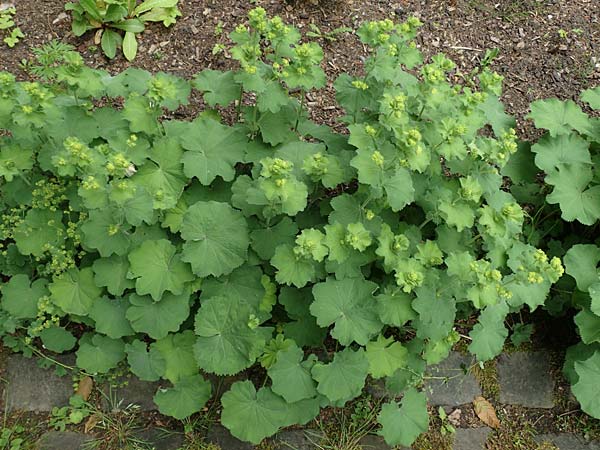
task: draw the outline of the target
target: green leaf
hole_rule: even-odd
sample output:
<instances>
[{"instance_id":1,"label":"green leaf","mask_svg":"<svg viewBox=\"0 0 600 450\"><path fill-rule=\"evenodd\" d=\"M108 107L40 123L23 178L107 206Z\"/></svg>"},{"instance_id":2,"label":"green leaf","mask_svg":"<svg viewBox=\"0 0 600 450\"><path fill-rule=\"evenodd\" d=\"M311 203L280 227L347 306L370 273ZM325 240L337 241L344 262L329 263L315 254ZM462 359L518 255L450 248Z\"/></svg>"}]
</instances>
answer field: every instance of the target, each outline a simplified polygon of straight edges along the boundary
<instances>
[{"instance_id":1,"label":"green leaf","mask_svg":"<svg viewBox=\"0 0 600 450\"><path fill-rule=\"evenodd\" d=\"M116 55L116 51L118 46L122 44L122 38L119 34L114 31L106 28L103 32L101 42L101 47L104 53L109 59L113 59Z\"/></svg>"},{"instance_id":2,"label":"green leaf","mask_svg":"<svg viewBox=\"0 0 600 450\"><path fill-rule=\"evenodd\" d=\"M159 301L166 291L178 295L183 293L186 283L195 279L188 265L181 261L180 255L176 253L176 247L169 241L165 239L160 240L146 240L138 247L129 253L130 271L130 278L136 279L136 292L141 295L150 294L154 301Z\"/></svg>"},{"instance_id":3,"label":"green leaf","mask_svg":"<svg viewBox=\"0 0 600 450\"><path fill-rule=\"evenodd\" d=\"M196 340L193 331L188 330L175 334L171 334L166 337L151 344L151 353L154 348L161 354L165 361L164 378L175 384L181 379L197 374L199 369L194 356L193 346Z\"/></svg>"},{"instance_id":4,"label":"green leaf","mask_svg":"<svg viewBox=\"0 0 600 450\"><path fill-rule=\"evenodd\" d=\"M234 165L243 160L247 143L247 139L245 135L234 128L225 126L210 118L200 117L190 124L180 138L183 148L187 150L182 157L185 175L190 178L195 177L204 185L210 185L218 175L225 181L233 181L235 174Z\"/></svg>"},{"instance_id":5,"label":"green leaf","mask_svg":"<svg viewBox=\"0 0 600 450\"><path fill-rule=\"evenodd\" d=\"M406 365L408 355L408 351L399 342L395 342L393 337L386 338L382 335L379 335L376 341L371 341L366 344L366 356L369 362L369 374L375 378L380 378L393 375L399 368Z\"/></svg>"},{"instance_id":6,"label":"green leaf","mask_svg":"<svg viewBox=\"0 0 600 450\"><path fill-rule=\"evenodd\" d=\"M76 363L78 367L90 374L105 373L116 367L121 360L125 358L124 344L122 340L116 340L100 335L96 334L87 342L81 343L76 353Z\"/></svg>"},{"instance_id":7,"label":"green leaf","mask_svg":"<svg viewBox=\"0 0 600 450\"><path fill-rule=\"evenodd\" d=\"M128 298L131 305L127 310L126 317L130 322L133 329L137 332L145 333L152 338L157 340L165 338L171 332L175 332L179 330L181 324L186 320L189 315L189 299L190 295L189 290L184 290L184 292L177 295L170 293L164 294L159 302L154 302L150 297L143 297L133 294Z\"/></svg>"},{"instance_id":8,"label":"green leaf","mask_svg":"<svg viewBox=\"0 0 600 450\"><path fill-rule=\"evenodd\" d=\"M135 57L137 53L138 45L136 38L135 32L131 31L126 31L124 37L122 46L123 48L123 53L125 57L128 61L132 61ZM132 28L128 26L128 28Z\"/></svg>"},{"instance_id":9,"label":"green leaf","mask_svg":"<svg viewBox=\"0 0 600 450\"><path fill-rule=\"evenodd\" d=\"M284 306L287 314L293 321L283 324L284 335L289 338L294 340L300 347L315 347L321 345L326 335L327 330L318 326L315 318L311 315L309 310L310 304L313 299L312 295L309 289L298 289L287 287L282 287L279 296L279 303Z\"/></svg>"},{"instance_id":10,"label":"green leaf","mask_svg":"<svg viewBox=\"0 0 600 450\"><path fill-rule=\"evenodd\" d=\"M586 344L592 344L595 342L600 342L600 316L594 314L584 309L577 314L574 320L578 327L578 330L582 341Z\"/></svg>"},{"instance_id":11,"label":"green leaf","mask_svg":"<svg viewBox=\"0 0 600 450\"><path fill-rule=\"evenodd\" d=\"M262 353L266 340L271 336L271 330L259 327L254 327L251 322L254 315L252 308L240 299L229 297L213 297L203 301L195 320L195 332L198 337L194 349L194 354L199 365L203 370L220 375L233 375L246 368L251 366Z\"/></svg>"},{"instance_id":12,"label":"green leaf","mask_svg":"<svg viewBox=\"0 0 600 450\"><path fill-rule=\"evenodd\" d=\"M439 341L449 334L454 324L456 313L456 303L454 298L447 296L442 296L439 287L433 284L429 284L417 289L417 297L412 303L412 307L418 314L418 324L414 324L417 331L417 336L422 339L426 338L435 341Z\"/></svg>"},{"instance_id":13,"label":"green leaf","mask_svg":"<svg viewBox=\"0 0 600 450\"><path fill-rule=\"evenodd\" d=\"M252 249L264 260L269 260L273 257L278 246L283 245L290 247L294 245L295 239L298 232L298 225L288 217L284 217L277 224L255 230L250 233L251 245Z\"/></svg>"},{"instance_id":14,"label":"green leaf","mask_svg":"<svg viewBox=\"0 0 600 450\"><path fill-rule=\"evenodd\" d=\"M108 257L114 254L123 255L128 252L130 242L129 235L129 227L122 223L122 218L111 209L91 210L88 219L81 227L83 234L83 243L93 249L97 249L102 257Z\"/></svg>"},{"instance_id":15,"label":"green leaf","mask_svg":"<svg viewBox=\"0 0 600 450\"><path fill-rule=\"evenodd\" d=\"M278 352L276 361L268 370L268 374L272 381L272 391L283 397L287 403L291 403L310 398L315 397L317 394L314 381L311 375L311 369L314 363L315 357L303 361L304 357L304 353L301 348L294 345L286 350Z\"/></svg>"},{"instance_id":16,"label":"green leaf","mask_svg":"<svg viewBox=\"0 0 600 450\"><path fill-rule=\"evenodd\" d=\"M209 275L218 276L230 273L246 261L249 242L247 224L241 212L233 209L229 204L212 201L208 202L198 202L190 207L184 216L181 228L181 235L185 241L183 248L183 260L191 264L193 272L198 276L205 277Z\"/></svg>"},{"instance_id":17,"label":"green leaf","mask_svg":"<svg viewBox=\"0 0 600 450\"><path fill-rule=\"evenodd\" d=\"M94 282L92 269L88 267L80 270L76 269L71 269L54 278L48 287L51 293L51 299L54 304L61 308L64 312L84 316L88 314L94 302L100 298L102 291Z\"/></svg>"},{"instance_id":18,"label":"green leaf","mask_svg":"<svg viewBox=\"0 0 600 450\"><path fill-rule=\"evenodd\" d=\"M212 387L210 382L205 379L200 375L194 375L181 379L170 388L166 389L161 388L155 393L154 400L160 413L182 420L197 412L200 412L211 396Z\"/></svg>"},{"instance_id":19,"label":"green leaf","mask_svg":"<svg viewBox=\"0 0 600 450\"><path fill-rule=\"evenodd\" d=\"M125 346L125 351L127 355L127 359L131 372L143 381L157 381L165 372L166 366L166 362L164 357L156 347L151 347L148 352L146 344L139 340L135 340Z\"/></svg>"},{"instance_id":20,"label":"green leaf","mask_svg":"<svg viewBox=\"0 0 600 450\"><path fill-rule=\"evenodd\" d=\"M534 120L536 127L547 129L552 137L563 134L569 134L574 130L584 133L590 130L591 124L589 118L581 109L577 104L570 100L566 101L561 101L557 99L537 100L531 104L531 112L528 117Z\"/></svg>"},{"instance_id":21,"label":"green leaf","mask_svg":"<svg viewBox=\"0 0 600 450\"><path fill-rule=\"evenodd\" d=\"M406 206L414 201L414 197L415 191L410 173L409 171L403 168L398 168L394 174L394 175L386 177L383 182L383 187L386 193L389 205L394 212L400 211Z\"/></svg>"},{"instance_id":22,"label":"green leaf","mask_svg":"<svg viewBox=\"0 0 600 450\"><path fill-rule=\"evenodd\" d=\"M314 281L316 274L315 261L296 254L291 246L283 244L277 247L273 256L270 262L277 269L276 276L277 282L282 284L293 285L299 288L303 287L309 282Z\"/></svg>"},{"instance_id":23,"label":"green leaf","mask_svg":"<svg viewBox=\"0 0 600 450\"><path fill-rule=\"evenodd\" d=\"M385 324L398 327L402 327L409 321L414 319L418 316L412 308L412 298L408 295L401 292L385 292L375 297L377 304L377 312L381 321Z\"/></svg>"},{"instance_id":24,"label":"green leaf","mask_svg":"<svg viewBox=\"0 0 600 450\"><path fill-rule=\"evenodd\" d=\"M216 105L227 106L239 97L240 93L240 88L234 79L234 72L230 71L224 72L217 70L206 69L197 74L193 82L193 86L204 93L204 99L209 106L213 107Z\"/></svg>"},{"instance_id":25,"label":"green leaf","mask_svg":"<svg viewBox=\"0 0 600 450\"><path fill-rule=\"evenodd\" d=\"M127 278L129 270L129 262L126 256L120 256L114 255L108 258L99 258L95 260L92 266L95 275L94 278L95 284L100 287L106 287L109 293L115 296L121 296L125 290L135 287L135 282Z\"/></svg>"},{"instance_id":26,"label":"green leaf","mask_svg":"<svg viewBox=\"0 0 600 450\"><path fill-rule=\"evenodd\" d=\"M45 348L56 353L61 353L73 349L78 340L67 330L61 327L53 326L44 329L40 334L40 337Z\"/></svg>"},{"instance_id":27,"label":"green leaf","mask_svg":"<svg viewBox=\"0 0 600 450\"><path fill-rule=\"evenodd\" d=\"M600 352L596 351L592 356L585 360L575 362L575 370L579 379L572 387L572 391L580 403L582 410L596 419L600 418L600 392L598 389L598 381L600 378Z\"/></svg>"},{"instance_id":28,"label":"green leaf","mask_svg":"<svg viewBox=\"0 0 600 450\"><path fill-rule=\"evenodd\" d=\"M135 334L126 316L126 312L129 305L126 299L111 299L105 296L95 300L89 312L89 316L95 321L95 328L97 332L105 334L114 339Z\"/></svg>"},{"instance_id":29,"label":"green leaf","mask_svg":"<svg viewBox=\"0 0 600 450\"><path fill-rule=\"evenodd\" d=\"M158 118L159 110L156 108L152 108L148 99L139 95L136 93L131 93L125 102L125 105L123 109L123 115L130 123L130 129L134 132L143 132L149 135L154 135L158 133Z\"/></svg>"},{"instance_id":30,"label":"green leaf","mask_svg":"<svg viewBox=\"0 0 600 450\"><path fill-rule=\"evenodd\" d=\"M538 167L547 173L551 173L567 164L578 165L591 165L592 163L587 141L575 134L569 134L567 135L561 135L553 138L547 135L541 138L536 144L531 147L532 152L536 154L535 163Z\"/></svg>"},{"instance_id":31,"label":"green leaf","mask_svg":"<svg viewBox=\"0 0 600 450\"><path fill-rule=\"evenodd\" d=\"M592 170L589 166L584 168L580 167L566 166L557 171L547 175L545 181L554 187L553 192L546 197L547 202L551 204L559 204L562 213L561 215L564 220L569 221L577 220L585 225L593 225L600 217L600 185L596 185L588 187L593 178Z\"/></svg>"},{"instance_id":32,"label":"green leaf","mask_svg":"<svg viewBox=\"0 0 600 450\"><path fill-rule=\"evenodd\" d=\"M11 277L9 281L0 285L0 291L2 295L0 298L0 306L13 317L17 319L36 319L38 312L38 303L40 298L49 294L47 287L48 280L41 278L30 283L29 277L24 274L18 274Z\"/></svg>"},{"instance_id":33,"label":"green leaf","mask_svg":"<svg viewBox=\"0 0 600 450\"><path fill-rule=\"evenodd\" d=\"M429 423L429 415L427 409L427 400L425 394L417 391L413 388L409 388L403 397L401 406L394 402L384 404L378 417L378 422L382 425L382 429L377 434L383 436L387 444L393 446L410 446L420 434L427 431Z\"/></svg>"},{"instance_id":34,"label":"green leaf","mask_svg":"<svg viewBox=\"0 0 600 450\"><path fill-rule=\"evenodd\" d=\"M313 366L312 372L313 378L318 382L317 391L325 396L332 402L345 402L350 400L359 396L363 388L369 369L369 363L362 348L356 351L349 348L343 350L335 353L333 361L327 364L318 363Z\"/></svg>"},{"instance_id":35,"label":"green leaf","mask_svg":"<svg viewBox=\"0 0 600 450\"><path fill-rule=\"evenodd\" d=\"M508 335L508 329L504 326L504 321L509 311L508 306L504 301L495 305L486 307L481 314L478 322L473 328L469 335L473 339L468 348L471 353L475 355L479 361L487 361L492 359L501 353L506 339Z\"/></svg>"},{"instance_id":36,"label":"green leaf","mask_svg":"<svg viewBox=\"0 0 600 450\"><path fill-rule=\"evenodd\" d=\"M25 220L20 222L14 229L13 236L15 242L20 252L24 255L32 255L38 257L42 257L47 247L53 247L58 248L63 240L64 233L64 229L62 225L62 212L45 209L30 209L25 217Z\"/></svg>"},{"instance_id":37,"label":"green leaf","mask_svg":"<svg viewBox=\"0 0 600 450\"><path fill-rule=\"evenodd\" d=\"M145 0L135 8L133 14L137 16L143 13L151 10L155 8L169 8L176 7L179 0Z\"/></svg>"},{"instance_id":38,"label":"green leaf","mask_svg":"<svg viewBox=\"0 0 600 450\"><path fill-rule=\"evenodd\" d=\"M138 183L144 187L154 199L154 209L169 209L174 207L182 193L184 188L188 181L183 172L183 167L180 161L183 150L174 139L165 138L155 141L150 158L131 179Z\"/></svg>"},{"instance_id":39,"label":"green leaf","mask_svg":"<svg viewBox=\"0 0 600 450\"><path fill-rule=\"evenodd\" d=\"M581 97L580 95L581 100L589 104L592 109L600 110L600 86L595 88L591 88L586 90L582 92Z\"/></svg>"},{"instance_id":40,"label":"green leaf","mask_svg":"<svg viewBox=\"0 0 600 450\"><path fill-rule=\"evenodd\" d=\"M504 106L497 96L488 94L488 95L484 103L478 105L478 107L484 114L487 121L491 126L496 136L501 136L503 132L515 127L515 118L505 113Z\"/></svg>"},{"instance_id":41,"label":"green leaf","mask_svg":"<svg viewBox=\"0 0 600 450\"><path fill-rule=\"evenodd\" d=\"M575 279L579 290L585 292L594 284L600 280L600 272L597 265L600 261L600 247L590 244L578 244L571 247L567 252L564 258L565 270L567 274L571 275Z\"/></svg>"},{"instance_id":42,"label":"green leaf","mask_svg":"<svg viewBox=\"0 0 600 450\"><path fill-rule=\"evenodd\" d=\"M238 381L232 385L231 389L222 396L221 403L223 407L221 415L221 423L237 438L257 445L265 438L274 434L283 426L285 426L288 412L287 405L283 399L272 392L270 388L264 387L257 391L250 381Z\"/></svg>"},{"instance_id":43,"label":"green leaf","mask_svg":"<svg viewBox=\"0 0 600 450\"><path fill-rule=\"evenodd\" d=\"M325 282L316 284L313 288L313 293L315 300L310 307L311 314L317 318L317 323L321 326L335 325L330 334L343 345L350 345L353 341L365 346L370 339L381 330L382 324L378 318L373 293L378 288L375 283L360 278L337 280L329 279Z\"/></svg>"}]
</instances>

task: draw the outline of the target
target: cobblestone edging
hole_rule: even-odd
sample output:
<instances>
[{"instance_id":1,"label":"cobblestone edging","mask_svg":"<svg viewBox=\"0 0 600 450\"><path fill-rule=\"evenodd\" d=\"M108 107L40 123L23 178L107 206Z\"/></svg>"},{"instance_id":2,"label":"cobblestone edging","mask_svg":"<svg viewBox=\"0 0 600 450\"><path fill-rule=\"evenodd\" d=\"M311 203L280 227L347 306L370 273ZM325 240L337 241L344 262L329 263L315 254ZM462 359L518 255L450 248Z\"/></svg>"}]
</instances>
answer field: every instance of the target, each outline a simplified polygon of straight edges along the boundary
<instances>
[{"instance_id":1,"label":"cobblestone edging","mask_svg":"<svg viewBox=\"0 0 600 450\"><path fill-rule=\"evenodd\" d=\"M550 358L546 352L516 352L498 357L496 369L498 374L499 398L501 404L521 406L531 408L552 408L555 381L552 377ZM25 358L20 355L8 356L5 371L5 390L6 408L10 411L48 412L55 406L65 406L72 393L72 384L69 377L59 377L51 370L39 368L35 360ZM443 406L447 410L471 403L475 397L482 395L482 390L476 378L465 370L474 363L472 357L454 352L445 361L428 369L430 377L425 387L430 406ZM157 384L131 379L127 385L112 392L125 405L132 403L137 404L142 411L153 411L155 407L152 400ZM51 431L42 436L36 445L39 450L76 450L82 448L93 436L79 433ZM314 430L284 430L272 439L272 448L304 450L315 449L320 435ZM479 428L458 428L454 436L453 450L485 450L485 443L492 430L483 426ZM536 435L535 440L539 442L550 442L562 450L600 450L600 442L587 442L582 438L571 433ZM140 433L140 437L154 446L155 450L176 450L184 443L183 434L175 432L166 434L159 430L147 430ZM224 427L212 426L207 436L207 441L218 445L224 450L253 450L253 446L235 439ZM369 435L360 440L364 450L390 450L381 437ZM370 391L377 396L385 395L381 387L371 386ZM110 406L104 402L105 409Z\"/></svg>"}]
</instances>

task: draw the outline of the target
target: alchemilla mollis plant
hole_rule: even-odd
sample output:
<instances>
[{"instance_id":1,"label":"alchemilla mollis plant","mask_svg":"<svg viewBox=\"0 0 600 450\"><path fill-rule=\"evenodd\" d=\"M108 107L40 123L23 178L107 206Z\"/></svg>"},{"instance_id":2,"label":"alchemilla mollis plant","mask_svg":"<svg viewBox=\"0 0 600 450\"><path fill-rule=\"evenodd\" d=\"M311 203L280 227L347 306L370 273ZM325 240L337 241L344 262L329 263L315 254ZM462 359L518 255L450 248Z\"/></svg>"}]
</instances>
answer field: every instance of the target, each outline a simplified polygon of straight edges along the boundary
<instances>
[{"instance_id":1,"label":"alchemilla mollis plant","mask_svg":"<svg viewBox=\"0 0 600 450\"><path fill-rule=\"evenodd\" d=\"M237 438L257 444L283 427L310 422L324 406L341 406L360 395L367 378L384 379L387 390L403 399L385 402L378 417L383 438L391 445L409 445L429 426L425 395L421 389L427 365L441 362L460 339L468 339L468 350L481 362L498 356L509 333L504 320L509 313L543 306L552 285L564 274L561 261L531 244L522 231L527 215L502 181L501 171L518 148L513 123L500 102L502 78L485 67L454 85L449 79L458 73L453 62L440 53L425 63L414 42L420 22L413 18L399 25L388 20L364 24L356 33L371 51L361 75L342 74L334 84L348 134L312 122L304 105L306 91L324 87L323 52L316 43L302 41L299 31L258 7L232 33L231 56L240 63L237 71L202 70L191 83L171 75L130 69L116 76L87 68L72 54L46 76L52 83L19 82L9 73L0 74L0 175L2 306L0 316L5 344L19 350L37 344L52 352L76 351L78 369L93 376L125 366L143 381L164 380L154 399L161 412L181 420L201 410L212 394L206 374L233 375L252 367L257 379L235 382L222 397L221 421ZM192 121L163 120L163 113L187 104L192 88L201 92L209 108ZM455 322L470 315L478 318L467 337L461 337ZM113 100L122 97L124 107L98 106L97 99ZM224 107L237 117L228 125L219 117Z\"/></svg>"}]
</instances>

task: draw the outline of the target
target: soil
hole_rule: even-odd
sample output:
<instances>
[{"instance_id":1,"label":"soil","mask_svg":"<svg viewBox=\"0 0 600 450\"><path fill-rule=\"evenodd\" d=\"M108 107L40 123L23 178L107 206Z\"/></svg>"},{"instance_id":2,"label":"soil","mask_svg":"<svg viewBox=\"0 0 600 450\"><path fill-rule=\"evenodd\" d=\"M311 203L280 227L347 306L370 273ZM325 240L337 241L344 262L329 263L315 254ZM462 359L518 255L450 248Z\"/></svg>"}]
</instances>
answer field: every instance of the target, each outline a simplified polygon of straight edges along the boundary
<instances>
[{"instance_id":1,"label":"soil","mask_svg":"<svg viewBox=\"0 0 600 450\"><path fill-rule=\"evenodd\" d=\"M13 49L0 45L0 70L8 70L25 78L27 74L19 68L21 60L31 58L31 49L55 38L76 46L89 64L114 73L133 65L152 71L166 71L190 78L204 68L222 69L233 65L223 54L212 55L215 43L227 44L227 34L239 23L243 21L248 10L259 5L305 31L312 22L325 33L343 26L355 29L362 21L386 18L401 20L411 15L417 15L425 24L418 38L419 46L427 57L442 51L454 59L461 71L466 72L479 62L488 48L497 48L501 51L492 68L505 76L505 92L503 99L509 113L516 115L522 137L532 137L531 128L524 119L531 101L548 97L576 99L582 89L600 84L600 3L596 0L297 0L292 4L282 0L180 0L181 18L168 30L160 24L151 24L141 36L138 57L130 64L121 55L109 62L94 44L91 31L79 38L70 33L70 18L64 11L64 0L11 0L17 9L16 21L27 37ZM322 123L334 124L341 111L336 109L332 83L340 72L357 72L367 51L353 34L343 33L333 42L321 41L325 51L324 67L330 81L325 89L309 95L308 102L314 119ZM217 24L224 30L220 34L214 33ZM192 107L187 113L196 113Z\"/></svg>"}]
</instances>

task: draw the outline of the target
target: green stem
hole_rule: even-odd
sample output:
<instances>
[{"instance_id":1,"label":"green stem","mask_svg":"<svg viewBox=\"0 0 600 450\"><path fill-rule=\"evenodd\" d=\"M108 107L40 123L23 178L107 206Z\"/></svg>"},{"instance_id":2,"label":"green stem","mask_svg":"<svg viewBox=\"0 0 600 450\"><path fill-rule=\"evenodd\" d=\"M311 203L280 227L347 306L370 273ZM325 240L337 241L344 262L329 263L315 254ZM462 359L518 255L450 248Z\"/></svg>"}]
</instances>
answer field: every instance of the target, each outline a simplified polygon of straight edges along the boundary
<instances>
[{"instance_id":1,"label":"green stem","mask_svg":"<svg viewBox=\"0 0 600 450\"><path fill-rule=\"evenodd\" d=\"M297 132L301 115L304 109L305 98L306 94L306 93L303 87L301 93L301 100L299 108L297 112L297 116L294 128L294 132Z\"/></svg>"}]
</instances>

